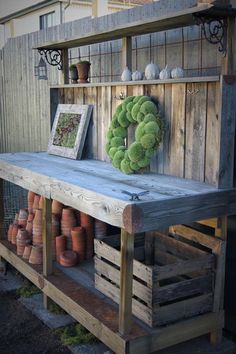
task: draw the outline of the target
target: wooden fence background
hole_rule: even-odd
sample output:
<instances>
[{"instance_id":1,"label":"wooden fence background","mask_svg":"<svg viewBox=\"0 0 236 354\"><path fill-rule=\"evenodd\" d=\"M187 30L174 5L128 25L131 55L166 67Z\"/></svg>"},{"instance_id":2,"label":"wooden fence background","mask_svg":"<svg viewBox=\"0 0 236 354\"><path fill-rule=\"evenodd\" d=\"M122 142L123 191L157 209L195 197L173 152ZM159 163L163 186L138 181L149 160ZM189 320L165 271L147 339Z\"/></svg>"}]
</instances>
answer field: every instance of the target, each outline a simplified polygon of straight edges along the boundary
<instances>
[{"instance_id":1,"label":"wooden fence background","mask_svg":"<svg viewBox=\"0 0 236 354\"><path fill-rule=\"evenodd\" d=\"M96 19L86 18L22 36L10 39L0 52L0 88L1 92L0 101L0 152L33 151L46 150L50 129L50 86L58 83L59 74L56 68L48 66L48 80L38 80L34 75L34 66L38 64L39 58L38 52L32 48L44 42L69 38L88 31L92 28L102 28L104 23L114 24L143 19L173 11L174 6L176 10L196 5L197 0L174 1L170 0L163 0L141 7L130 9L124 13L119 12L111 15ZM139 70L144 71L146 65L152 60L162 68L167 64L171 67L178 65L183 67L187 76L215 75L220 72L221 56L217 47L208 43L202 36L199 26L193 26L133 38L133 70ZM98 82L119 81L123 69L121 65L121 40L109 42L73 49L69 52L70 63L77 62L78 58L89 59L91 63L91 82Z\"/></svg>"}]
</instances>

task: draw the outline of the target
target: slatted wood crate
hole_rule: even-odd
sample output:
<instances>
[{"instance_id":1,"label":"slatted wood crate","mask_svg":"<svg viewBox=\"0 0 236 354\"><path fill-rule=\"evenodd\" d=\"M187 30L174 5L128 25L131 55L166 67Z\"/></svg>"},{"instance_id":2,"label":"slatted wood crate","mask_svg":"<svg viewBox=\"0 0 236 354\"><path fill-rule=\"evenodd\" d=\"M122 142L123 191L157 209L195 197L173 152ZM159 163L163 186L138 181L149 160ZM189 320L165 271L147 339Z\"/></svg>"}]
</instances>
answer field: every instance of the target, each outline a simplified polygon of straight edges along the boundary
<instances>
[{"instance_id":1,"label":"slatted wood crate","mask_svg":"<svg viewBox=\"0 0 236 354\"><path fill-rule=\"evenodd\" d=\"M218 270L225 253L225 241L202 233L189 227L178 225L170 228L170 233L165 235L157 231L153 233L155 238L155 265L147 265L143 262L145 254L144 244L140 238L138 247L135 245L135 258L133 270L133 290L132 311L134 315L152 327L163 325L179 320L208 312L217 311L217 305L220 300L220 286L221 278ZM95 287L115 302L119 304L120 263L119 238L114 243L114 236L111 243L107 237L106 241L95 240Z\"/></svg>"}]
</instances>

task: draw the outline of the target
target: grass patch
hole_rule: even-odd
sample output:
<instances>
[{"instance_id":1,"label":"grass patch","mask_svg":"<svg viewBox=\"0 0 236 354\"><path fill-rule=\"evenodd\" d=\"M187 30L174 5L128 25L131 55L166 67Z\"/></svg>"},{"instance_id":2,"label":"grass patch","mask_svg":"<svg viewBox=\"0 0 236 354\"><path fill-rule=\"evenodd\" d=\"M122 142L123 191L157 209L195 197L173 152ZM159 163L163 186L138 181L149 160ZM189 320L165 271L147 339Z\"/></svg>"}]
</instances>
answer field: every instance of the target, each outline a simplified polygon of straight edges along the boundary
<instances>
[{"instance_id":1,"label":"grass patch","mask_svg":"<svg viewBox=\"0 0 236 354\"><path fill-rule=\"evenodd\" d=\"M16 294L19 296L26 297L30 297L36 294L39 294L41 291L36 286L32 284L33 285L29 285L23 286L21 287L16 290Z\"/></svg>"},{"instance_id":2,"label":"grass patch","mask_svg":"<svg viewBox=\"0 0 236 354\"><path fill-rule=\"evenodd\" d=\"M66 314L66 312L58 305L52 300L50 299L48 307L48 311L55 314L59 315L60 314Z\"/></svg>"},{"instance_id":3,"label":"grass patch","mask_svg":"<svg viewBox=\"0 0 236 354\"><path fill-rule=\"evenodd\" d=\"M73 324L66 327L62 328L56 330L56 333L60 335L61 342L65 345L75 345L89 343L94 343L99 341L95 336L88 331L88 330L78 323L77 324Z\"/></svg>"}]
</instances>

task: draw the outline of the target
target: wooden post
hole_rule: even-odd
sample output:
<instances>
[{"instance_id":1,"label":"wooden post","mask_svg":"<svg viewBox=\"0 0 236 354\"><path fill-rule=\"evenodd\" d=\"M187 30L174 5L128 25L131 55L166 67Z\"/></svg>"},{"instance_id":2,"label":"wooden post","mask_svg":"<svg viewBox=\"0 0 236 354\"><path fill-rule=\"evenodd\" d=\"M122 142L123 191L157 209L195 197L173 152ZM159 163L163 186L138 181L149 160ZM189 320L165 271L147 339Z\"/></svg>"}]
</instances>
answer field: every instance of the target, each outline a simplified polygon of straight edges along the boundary
<instances>
[{"instance_id":1,"label":"wooden post","mask_svg":"<svg viewBox=\"0 0 236 354\"><path fill-rule=\"evenodd\" d=\"M43 275L46 276L50 275L52 272L53 267L52 252L52 236L51 215L51 200L46 198L44 198L43 207ZM48 301L49 301L48 297L44 294L44 306L47 310L48 308Z\"/></svg>"},{"instance_id":2,"label":"wooden post","mask_svg":"<svg viewBox=\"0 0 236 354\"><path fill-rule=\"evenodd\" d=\"M131 328L132 318L132 296L133 274L133 269L134 247L134 235L129 233L122 229L121 232L121 255L120 278L120 293L119 316L119 332L123 335L128 334Z\"/></svg>"},{"instance_id":3,"label":"wooden post","mask_svg":"<svg viewBox=\"0 0 236 354\"><path fill-rule=\"evenodd\" d=\"M0 240L4 239L5 238L4 231L4 201L3 184L3 179L0 179Z\"/></svg>"},{"instance_id":4,"label":"wooden post","mask_svg":"<svg viewBox=\"0 0 236 354\"><path fill-rule=\"evenodd\" d=\"M213 308L213 312L217 312L221 311L224 307L224 296L225 274L226 252L226 242L224 242L216 248L213 249L213 253L216 258L216 269L215 278L214 295ZM221 227L221 237L222 241L226 241L227 237L227 216L220 218L219 219ZM220 328L216 331L210 333L210 341L214 344L221 342L222 336L222 328Z\"/></svg>"},{"instance_id":5,"label":"wooden post","mask_svg":"<svg viewBox=\"0 0 236 354\"><path fill-rule=\"evenodd\" d=\"M234 33L235 21L234 17L228 17L227 20L227 32L225 42L226 40L226 54L224 58L222 60L222 75L232 75L233 73L233 54L234 56L233 49Z\"/></svg>"},{"instance_id":6,"label":"wooden post","mask_svg":"<svg viewBox=\"0 0 236 354\"><path fill-rule=\"evenodd\" d=\"M122 38L122 69L123 69L127 66L132 72L132 38L130 37L126 37Z\"/></svg>"},{"instance_id":7,"label":"wooden post","mask_svg":"<svg viewBox=\"0 0 236 354\"><path fill-rule=\"evenodd\" d=\"M68 53L68 49L63 49L61 50L62 64L62 70L60 74L59 84L68 84L69 82L69 68Z\"/></svg>"}]
</instances>

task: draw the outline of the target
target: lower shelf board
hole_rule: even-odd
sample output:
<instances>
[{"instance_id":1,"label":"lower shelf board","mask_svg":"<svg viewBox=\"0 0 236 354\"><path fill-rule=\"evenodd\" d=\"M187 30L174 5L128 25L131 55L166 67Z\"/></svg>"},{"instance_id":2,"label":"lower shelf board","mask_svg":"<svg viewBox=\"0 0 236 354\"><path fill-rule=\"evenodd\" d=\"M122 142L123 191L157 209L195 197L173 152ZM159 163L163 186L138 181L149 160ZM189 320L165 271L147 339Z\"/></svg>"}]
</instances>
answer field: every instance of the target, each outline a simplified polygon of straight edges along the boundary
<instances>
[{"instance_id":1,"label":"lower shelf board","mask_svg":"<svg viewBox=\"0 0 236 354\"><path fill-rule=\"evenodd\" d=\"M54 268L53 274L45 278L42 273L42 266L32 265L20 257L16 255L15 247L3 239L0 243L0 256L2 257L39 288L48 296L104 343L117 354L145 354L168 347L205 334L221 330L224 324L224 312L213 313L209 313L199 316L164 327L150 328L145 328L134 321L130 334L125 336L121 336L118 331L118 308L114 306L96 293L97 289L92 289L92 283L88 283L85 287L86 277L91 277L92 268L84 278L78 276L71 271L64 270L65 272L58 268Z\"/></svg>"}]
</instances>

